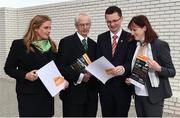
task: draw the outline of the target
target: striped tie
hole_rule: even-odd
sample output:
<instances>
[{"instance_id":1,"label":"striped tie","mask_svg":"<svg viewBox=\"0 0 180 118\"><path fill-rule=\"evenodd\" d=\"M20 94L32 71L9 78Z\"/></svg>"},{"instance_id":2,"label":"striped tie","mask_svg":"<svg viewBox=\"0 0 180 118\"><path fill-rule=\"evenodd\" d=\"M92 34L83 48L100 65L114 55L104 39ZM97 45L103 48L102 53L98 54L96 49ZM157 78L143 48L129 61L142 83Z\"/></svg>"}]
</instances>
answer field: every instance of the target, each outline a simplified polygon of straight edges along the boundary
<instances>
[{"instance_id":1,"label":"striped tie","mask_svg":"<svg viewBox=\"0 0 180 118\"><path fill-rule=\"evenodd\" d=\"M115 33L115 35L113 35L112 39L113 37L112 50L112 56L114 56L115 50L117 46L117 41L116 40L118 37Z\"/></svg>"}]
</instances>

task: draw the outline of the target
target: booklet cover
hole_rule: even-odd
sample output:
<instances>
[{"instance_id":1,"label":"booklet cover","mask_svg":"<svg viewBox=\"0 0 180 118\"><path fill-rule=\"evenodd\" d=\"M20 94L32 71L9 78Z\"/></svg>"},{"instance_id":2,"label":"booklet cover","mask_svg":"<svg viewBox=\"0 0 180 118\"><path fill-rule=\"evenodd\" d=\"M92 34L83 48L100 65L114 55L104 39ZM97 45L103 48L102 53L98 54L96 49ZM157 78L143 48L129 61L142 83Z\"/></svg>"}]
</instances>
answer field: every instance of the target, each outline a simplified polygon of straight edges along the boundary
<instances>
[{"instance_id":1,"label":"booklet cover","mask_svg":"<svg viewBox=\"0 0 180 118\"><path fill-rule=\"evenodd\" d=\"M77 59L71 66L72 69L80 73L87 73L86 66L87 66L91 63L92 63L90 59L86 53L81 56L82 57L77 58Z\"/></svg>"},{"instance_id":2,"label":"booklet cover","mask_svg":"<svg viewBox=\"0 0 180 118\"><path fill-rule=\"evenodd\" d=\"M130 77L130 82L131 80L132 84L136 85L138 87L142 88L145 84L145 79L147 79L148 75L148 71L149 69L147 63L148 57L147 57L143 55L137 57L133 68L132 73Z\"/></svg>"},{"instance_id":3,"label":"booklet cover","mask_svg":"<svg viewBox=\"0 0 180 118\"><path fill-rule=\"evenodd\" d=\"M52 61L50 62L38 70L37 73L40 79L51 95L53 97L59 93L60 91L64 89L65 85L64 77L62 76L54 62L55 61Z\"/></svg>"}]
</instances>

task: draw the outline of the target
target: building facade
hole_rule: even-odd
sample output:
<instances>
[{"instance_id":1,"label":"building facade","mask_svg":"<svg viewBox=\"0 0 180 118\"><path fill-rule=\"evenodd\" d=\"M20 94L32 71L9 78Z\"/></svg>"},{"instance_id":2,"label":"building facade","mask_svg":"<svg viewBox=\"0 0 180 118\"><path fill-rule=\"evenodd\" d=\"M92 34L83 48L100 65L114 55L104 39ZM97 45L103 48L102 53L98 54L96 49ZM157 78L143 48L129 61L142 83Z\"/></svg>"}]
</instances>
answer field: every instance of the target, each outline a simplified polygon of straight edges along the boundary
<instances>
[{"instance_id":1,"label":"building facade","mask_svg":"<svg viewBox=\"0 0 180 118\"><path fill-rule=\"evenodd\" d=\"M142 14L148 17L153 27L160 37L160 39L167 41L170 45L172 58L177 72L176 76L174 78L170 78L171 85L173 90L173 96L165 101L164 112L176 114L180 115L180 0L75 0L71 1L53 4L36 6L32 7L18 8L0 8L0 27L1 25L0 32L0 78L7 78L12 79L5 74L3 69L4 65L11 43L15 39L19 39L23 37L23 35L27 29L28 25L30 19L36 15L39 14L49 15L52 19L52 28L51 37L55 40L58 45L60 39L70 34L74 33L75 29L74 24L74 17L80 12L85 12L89 13L92 18L92 23L91 30L89 36L96 41L97 39L97 35L107 30L107 28L104 17L104 13L107 7L112 6L110 5L115 5L119 6L122 10L123 16L123 28L127 31L127 25L130 20L133 16Z\"/></svg>"}]
</instances>

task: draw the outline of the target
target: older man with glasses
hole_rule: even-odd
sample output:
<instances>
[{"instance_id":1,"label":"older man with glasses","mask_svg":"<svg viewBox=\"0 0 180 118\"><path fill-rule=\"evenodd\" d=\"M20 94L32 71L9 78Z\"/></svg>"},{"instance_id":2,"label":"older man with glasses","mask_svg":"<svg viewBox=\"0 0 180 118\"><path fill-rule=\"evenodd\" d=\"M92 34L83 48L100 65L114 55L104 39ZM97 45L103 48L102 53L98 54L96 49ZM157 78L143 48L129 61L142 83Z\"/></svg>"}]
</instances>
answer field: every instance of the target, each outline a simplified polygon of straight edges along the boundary
<instances>
[{"instance_id":1,"label":"older man with glasses","mask_svg":"<svg viewBox=\"0 0 180 118\"><path fill-rule=\"evenodd\" d=\"M63 117L96 117L97 110L98 96L98 84L96 78L94 77L89 73L85 72L81 72L74 70L71 66L76 60L84 54L86 53L92 62L93 61L95 60L96 52L96 43L90 38L88 36L91 24L91 19L89 15L85 13L80 13L75 19L75 26L77 31L75 33L60 40L58 52L57 63L62 74L66 79L69 83L69 87L65 90L60 93L60 97L62 101L63 107Z\"/></svg>"}]
</instances>

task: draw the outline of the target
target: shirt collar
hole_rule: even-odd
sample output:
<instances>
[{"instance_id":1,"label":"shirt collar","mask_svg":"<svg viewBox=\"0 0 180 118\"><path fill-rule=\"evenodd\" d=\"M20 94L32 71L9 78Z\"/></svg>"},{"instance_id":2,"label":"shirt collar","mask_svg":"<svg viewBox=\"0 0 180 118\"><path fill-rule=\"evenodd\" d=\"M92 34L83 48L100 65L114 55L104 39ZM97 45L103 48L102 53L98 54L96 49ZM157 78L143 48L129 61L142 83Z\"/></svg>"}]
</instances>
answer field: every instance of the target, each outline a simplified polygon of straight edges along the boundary
<instances>
[{"instance_id":1,"label":"shirt collar","mask_svg":"<svg viewBox=\"0 0 180 118\"><path fill-rule=\"evenodd\" d=\"M116 35L119 37L117 38L119 39L122 32L122 28L121 27L119 31ZM110 31L111 38L112 40L113 35L115 35L115 34L114 34Z\"/></svg>"},{"instance_id":2,"label":"shirt collar","mask_svg":"<svg viewBox=\"0 0 180 118\"><path fill-rule=\"evenodd\" d=\"M84 37L77 32L77 34L81 42L83 39L86 39L87 42L87 37L84 38Z\"/></svg>"},{"instance_id":3,"label":"shirt collar","mask_svg":"<svg viewBox=\"0 0 180 118\"><path fill-rule=\"evenodd\" d=\"M144 43L144 40L146 39L143 38L137 41L137 45L144 46L142 45L146 45L146 43Z\"/></svg>"}]
</instances>

